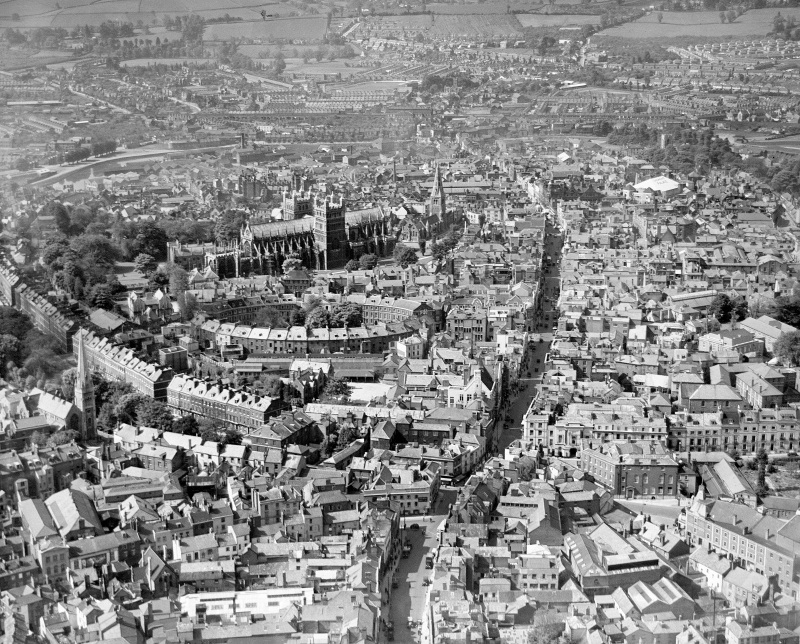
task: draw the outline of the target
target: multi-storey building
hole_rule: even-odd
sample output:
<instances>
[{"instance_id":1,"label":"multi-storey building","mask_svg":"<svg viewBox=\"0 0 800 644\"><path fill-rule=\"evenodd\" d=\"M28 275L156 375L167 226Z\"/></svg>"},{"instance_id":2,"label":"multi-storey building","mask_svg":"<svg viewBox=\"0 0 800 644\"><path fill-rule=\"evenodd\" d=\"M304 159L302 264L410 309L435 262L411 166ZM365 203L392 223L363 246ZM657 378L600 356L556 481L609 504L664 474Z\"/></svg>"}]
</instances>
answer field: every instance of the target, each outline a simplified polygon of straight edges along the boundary
<instances>
[{"instance_id":1,"label":"multi-storey building","mask_svg":"<svg viewBox=\"0 0 800 644\"><path fill-rule=\"evenodd\" d=\"M265 424L269 417L278 413L281 401L268 397L255 395L242 390L221 385L185 375L178 375L173 378L167 388L166 403L181 414L217 420L235 428L248 429L256 429Z\"/></svg>"},{"instance_id":2,"label":"multi-storey building","mask_svg":"<svg viewBox=\"0 0 800 644\"><path fill-rule=\"evenodd\" d=\"M617 495L629 498L657 498L674 497L679 493L678 476L678 464L670 457L664 444L659 442L624 442L598 443L591 441L585 441L581 450L581 466L584 471L592 475L596 481Z\"/></svg>"},{"instance_id":3,"label":"multi-storey building","mask_svg":"<svg viewBox=\"0 0 800 644\"><path fill-rule=\"evenodd\" d=\"M96 337L92 332L81 329L83 351L87 369L96 371L110 380L128 382L138 393L157 400L165 400L167 396L167 387L172 380L174 373L172 369L159 364L140 360L131 349L114 343L105 338Z\"/></svg>"},{"instance_id":4,"label":"multi-storey building","mask_svg":"<svg viewBox=\"0 0 800 644\"><path fill-rule=\"evenodd\" d=\"M217 347L226 347L237 345L250 354L308 354L315 355L341 352L352 353L381 353L389 350L395 342L417 335L422 327L421 323L415 319L407 319L403 321L382 325L341 328L322 328L308 329L302 326L296 326L288 328L265 328L231 324L223 324L216 320L205 322L198 330L200 339Z\"/></svg>"},{"instance_id":5,"label":"multi-storey building","mask_svg":"<svg viewBox=\"0 0 800 644\"><path fill-rule=\"evenodd\" d=\"M741 566L770 578L775 578L784 593L797 597L798 588L794 578L800 568L800 560L796 556L798 541L796 527L800 522L797 517L788 521L764 515L752 508L741 504L717 500L709 501L700 492L686 515L686 536L692 546L703 546L729 557Z\"/></svg>"}]
</instances>

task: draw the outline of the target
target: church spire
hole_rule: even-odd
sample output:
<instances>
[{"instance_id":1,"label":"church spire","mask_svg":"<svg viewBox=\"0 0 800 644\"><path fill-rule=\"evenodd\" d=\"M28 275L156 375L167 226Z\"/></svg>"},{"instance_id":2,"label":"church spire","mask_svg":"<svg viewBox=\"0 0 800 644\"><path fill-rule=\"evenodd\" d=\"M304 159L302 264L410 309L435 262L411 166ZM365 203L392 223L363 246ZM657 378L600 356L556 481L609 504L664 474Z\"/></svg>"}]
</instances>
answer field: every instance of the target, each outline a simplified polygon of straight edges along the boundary
<instances>
[{"instance_id":1,"label":"church spire","mask_svg":"<svg viewBox=\"0 0 800 644\"><path fill-rule=\"evenodd\" d=\"M431 191L429 206L429 215L437 217L440 222L444 222L446 215L446 205L445 194L440 164L437 162L435 168L433 183Z\"/></svg>"},{"instance_id":2,"label":"church spire","mask_svg":"<svg viewBox=\"0 0 800 644\"><path fill-rule=\"evenodd\" d=\"M88 367L85 354L84 338L87 331L79 329L77 335L77 371L74 392L74 403L81 412L81 440L94 439L96 432L96 416L94 390L91 373Z\"/></svg>"}]
</instances>

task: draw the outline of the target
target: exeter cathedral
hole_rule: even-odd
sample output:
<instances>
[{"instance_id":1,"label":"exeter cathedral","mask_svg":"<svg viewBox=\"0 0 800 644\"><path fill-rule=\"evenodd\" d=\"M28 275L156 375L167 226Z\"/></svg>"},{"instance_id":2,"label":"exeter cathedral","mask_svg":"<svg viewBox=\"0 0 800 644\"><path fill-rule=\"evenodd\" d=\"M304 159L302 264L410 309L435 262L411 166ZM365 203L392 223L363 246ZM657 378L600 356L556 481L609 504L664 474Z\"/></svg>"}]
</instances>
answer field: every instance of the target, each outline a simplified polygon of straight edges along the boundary
<instances>
[{"instance_id":1,"label":"exeter cathedral","mask_svg":"<svg viewBox=\"0 0 800 644\"><path fill-rule=\"evenodd\" d=\"M320 191L306 190L299 184L283 194L283 220L244 225L238 241L227 244L182 244L174 241L168 245L169 259L188 269L210 268L221 277L245 276L251 274L280 274L284 259L297 256L308 269L327 270L341 268L351 259L357 259L364 254L374 254L380 257L391 256L397 241L408 241L404 234L413 220L415 230L423 227L431 236L443 231L450 225L441 172L437 165L430 197L423 215L408 217L402 222L387 208L379 206L349 212L340 196Z\"/></svg>"}]
</instances>

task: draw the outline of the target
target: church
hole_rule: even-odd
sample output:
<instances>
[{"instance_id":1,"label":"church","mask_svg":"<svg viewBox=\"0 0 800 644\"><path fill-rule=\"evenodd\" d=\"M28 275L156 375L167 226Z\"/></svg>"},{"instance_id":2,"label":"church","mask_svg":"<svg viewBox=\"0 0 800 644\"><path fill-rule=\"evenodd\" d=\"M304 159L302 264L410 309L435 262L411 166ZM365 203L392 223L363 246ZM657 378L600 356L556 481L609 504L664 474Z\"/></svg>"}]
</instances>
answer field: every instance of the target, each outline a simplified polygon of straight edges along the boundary
<instances>
[{"instance_id":1,"label":"church","mask_svg":"<svg viewBox=\"0 0 800 644\"><path fill-rule=\"evenodd\" d=\"M283 262L290 257L298 257L306 268L313 270L330 270L342 268L351 259L357 259L366 253L382 257L391 256L398 241L422 241L445 231L451 222L446 200L441 170L437 164L425 214L401 221L387 208L382 205L350 211L341 196L322 190L314 191L298 185L285 192L283 198L284 220L249 224L242 227L239 240L226 244L184 244L173 242L168 243L168 259L188 269L209 269L222 278L243 276L254 274L281 275Z\"/></svg>"}]
</instances>

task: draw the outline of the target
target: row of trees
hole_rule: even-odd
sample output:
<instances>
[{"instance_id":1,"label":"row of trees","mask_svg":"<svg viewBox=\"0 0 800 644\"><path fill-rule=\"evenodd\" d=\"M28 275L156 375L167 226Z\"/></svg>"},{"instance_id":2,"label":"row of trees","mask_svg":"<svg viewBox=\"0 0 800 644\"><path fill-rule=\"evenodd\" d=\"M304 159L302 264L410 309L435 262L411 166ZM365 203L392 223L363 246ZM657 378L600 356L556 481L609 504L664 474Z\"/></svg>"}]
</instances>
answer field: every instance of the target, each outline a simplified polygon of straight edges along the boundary
<instances>
[{"instance_id":1,"label":"row of trees","mask_svg":"<svg viewBox=\"0 0 800 644\"><path fill-rule=\"evenodd\" d=\"M348 261L345 266L345 270L349 271L362 270L372 270L377 266L378 260L377 255L371 254L362 254L358 260L353 259Z\"/></svg>"},{"instance_id":2,"label":"row of trees","mask_svg":"<svg viewBox=\"0 0 800 644\"><path fill-rule=\"evenodd\" d=\"M35 329L27 316L11 307L0 305L0 372L5 379L14 382L17 386L29 388L45 384L43 380L55 373L59 365L55 342Z\"/></svg>"},{"instance_id":3,"label":"row of trees","mask_svg":"<svg viewBox=\"0 0 800 644\"><path fill-rule=\"evenodd\" d=\"M64 163L76 163L87 159L91 156L100 156L112 153L116 150L117 146L115 141L99 141L92 143L90 147L82 146L66 151L62 157Z\"/></svg>"},{"instance_id":4,"label":"row of trees","mask_svg":"<svg viewBox=\"0 0 800 644\"><path fill-rule=\"evenodd\" d=\"M174 417L169 407L164 403L142 395L134 391L130 384L116 381L110 382L95 374L94 379L96 410L98 410L97 423L101 430L111 433L122 423L156 428L163 431L171 431L188 435L198 436L204 440L218 441L220 451L228 444L241 444L242 436L240 432L229 428L223 422L207 419L197 419L190 415L179 418ZM75 370L71 369L62 373L62 395L71 397L74 386Z\"/></svg>"}]
</instances>

